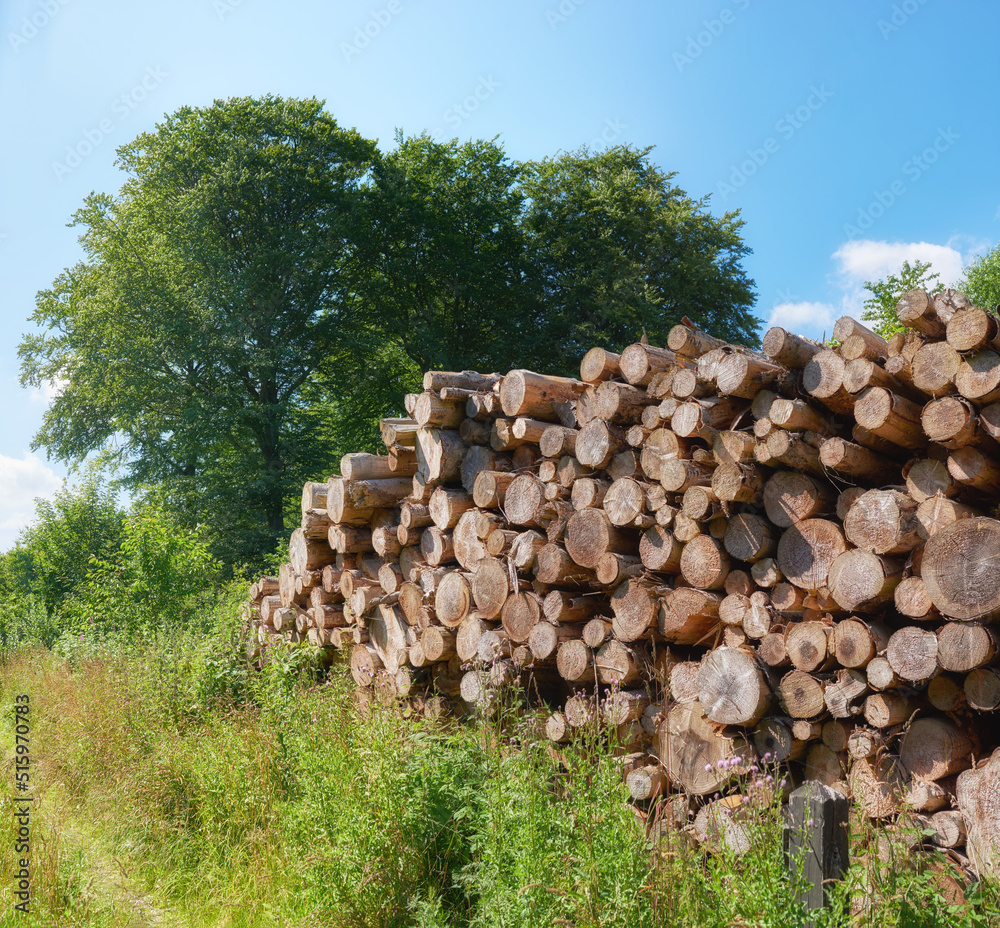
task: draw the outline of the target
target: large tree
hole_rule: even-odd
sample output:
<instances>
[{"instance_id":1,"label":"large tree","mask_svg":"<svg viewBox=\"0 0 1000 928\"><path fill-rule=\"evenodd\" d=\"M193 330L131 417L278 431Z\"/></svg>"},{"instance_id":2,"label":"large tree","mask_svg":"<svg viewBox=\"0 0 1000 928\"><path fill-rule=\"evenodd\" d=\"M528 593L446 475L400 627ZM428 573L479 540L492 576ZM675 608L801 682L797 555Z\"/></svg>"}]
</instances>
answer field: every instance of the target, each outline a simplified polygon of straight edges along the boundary
<instances>
[{"instance_id":1,"label":"large tree","mask_svg":"<svg viewBox=\"0 0 1000 928\"><path fill-rule=\"evenodd\" d=\"M185 107L120 150L118 164L129 175L117 196L92 194L75 216L86 258L38 296L33 321L44 329L21 343L22 381L30 385L54 380L64 387L49 408L35 442L59 458L74 462L99 449L114 448L130 485L151 487L194 520L210 521L229 560L257 558L284 532L283 503L304 478L326 470L331 453L303 401L303 393L321 379L331 402L337 402L337 359L353 361L355 343L373 327L359 298L355 252L363 235L360 188L376 154L374 144L339 126L317 100L260 99L234 99L198 109Z\"/></svg>"},{"instance_id":2,"label":"large tree","mask_svg":"<svg viewBox=\"0 0 1000 928\"><path fill-rule=\"evenodd\" d=\"M535 163L511 162L496 141L438 143L426 136L404 139L376 165L370 203L375 253L372 298L388 331L418 368L505 370L518 366L572 374L585 351L597 344L619 349L640 338L645 329L650 342L664 344L670 328L686 315L714 335L745 344L757 343L759 321L750 311L754 294L740 262L749 251L738 234L742 223L735 214L713 217L703 201L693 202L649 157L649 151L622 146L598 153L582 151Z\"/></svg>"},{"instance_id":3,"label":"large tree","mask_svg":"<svg viewBox=\"0 0 1000 928\"><path fill-rule=\"evenodd\" d=\"M524 321L519 333L529 357L539 366L572 370L584 353L595 344L619 349L640 338L644 328L651 344L665 344L669 329L686 316L717 337L748 345L758 344L760 320L752 314L753 288L741 265L749 251L739 235L743 223L735 212L716 217L708 213L706 200L694 201L649 159L649 150L620 146L596 153L583 150L530 164L521 186L526 199L525 225L533 270L538 276L538 295L533 318Z\"/></svg>"},{"instance_id":4,"label":"large tree","mask_svg":"<svg viewBox=\"0 0 1000 928\"><path fill-rule=\"evenodd\" d=\"M368 204L372 252L369 296L387 330L418 369L471 369L504 371L523 366L524 344L517 334L522 320L532 315L536 298L521 220L524 196L517 186L525 169L508 158L497 141L437 142L426 135L408 138L397 135L397 147L376 162Z\"/></svg>"}]
</instances>

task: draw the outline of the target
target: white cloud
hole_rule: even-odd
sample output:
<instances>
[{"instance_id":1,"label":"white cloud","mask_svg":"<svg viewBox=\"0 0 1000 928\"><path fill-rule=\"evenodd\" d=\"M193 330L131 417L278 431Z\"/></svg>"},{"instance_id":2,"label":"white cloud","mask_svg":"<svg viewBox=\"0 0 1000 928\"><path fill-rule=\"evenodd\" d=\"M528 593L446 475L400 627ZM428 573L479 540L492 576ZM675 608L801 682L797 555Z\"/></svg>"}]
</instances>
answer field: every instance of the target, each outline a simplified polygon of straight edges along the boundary
<instances>
[{"instance_id":1,"label":"white cloud","mask_svg":"<svg viewBox=\"0 0 1000 928\"><path fill-rule=\"evenodd\" d=\"M835 306L826 303L804 301L800 302L785 302L777 305L772 309L767 322L767 327L780 326L798 334L816 339L822 338L824 331L829 338L836 318L841 314Z\"/></svg>"},{"instance_id":2,"label":"white cloud","mask_svg":"<svg viewBox=\"0 0 1000 928\"><path fill-rule=\"evenodd\" d=\"M943 286L951 285L961 278L966 259L961 252L951 244L941 245L925 242L908 243L864 240L846 242L832 256L838 263L837 272L845 288L863 287L863 282L879 280L899 271L904 261L930 263L932 271L939 274Z\"/></svg>"},{"instance_id":3,"label":"white cloud","mask_svg":"<svg viewBox=\"0 0 1000 928\"><path fill-rule=\"evenodd\" d=\"M8 550L15 542L19 533L34 518L36 497L50 497L62 487L63 481L42 459L32 453L26 453L23 458L18 459L0 455L0 550Z\"/></svg>"}]
</instances>

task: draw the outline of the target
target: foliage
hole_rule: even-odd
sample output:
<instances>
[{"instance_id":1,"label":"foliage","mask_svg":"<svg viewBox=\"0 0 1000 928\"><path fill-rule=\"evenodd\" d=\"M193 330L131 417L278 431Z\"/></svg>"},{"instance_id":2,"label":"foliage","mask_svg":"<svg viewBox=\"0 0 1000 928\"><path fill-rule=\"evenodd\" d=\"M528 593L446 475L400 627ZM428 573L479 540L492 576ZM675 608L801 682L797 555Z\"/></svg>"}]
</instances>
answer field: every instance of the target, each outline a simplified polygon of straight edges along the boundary
<instances>
[{"instance_id":1,"label":"foliage","mask_svg":"<svg viewBox=\"0 0 1000 928\"><path fill-rule=\"evenodd\" d=\"M200 109L185 107L120 149L118 164L129 175L118 195L90 194L75 216L86 258L39 294L32 320L49 333L26 336L20 348L23 383L36 385L57 379L66 384L47 411L35 444L70 462L116 443L129 486L156 485L156 495L193 523L211 523L215 548L230 562L258 558L284 532L283 501L306 478L330 468L332 453L301 414L303 389L310 380L322 380L333 396L337 357L351 355L357 332L365 331L364 309L356 298L356 266L349 259L360 235L359 186L374 156L374 144L338 126L317 100L233 99Z\"/></svg>"},{"instance_id":2,"label":"foliage","mask_svg":"<svg viewBox=\"0 0 1000 928\"><path fill-rule=\"evenodd\" d=\"M99 450L122 469L124 485L172 512L185 527L207 526L213 554L231 568L261 563L294 520L301 483L331 474L343 450L375 449L378 416L396 414L426 368L505 370L522 366L571 373L594 342L620 348L643 335L660 344L684 314L717 336L754 345L758 336L737 213L714 217L650 160L649 151L620 146L601 153L578 152L528 164L510 160L496 141L447 142L397 135L395 148L384 154L356 132L341 128L318 100L268 98L219 101L206 108L185 107L117 151L126 179L117 195L91 193L74 216L85 258L38 294L32 320L41 331L25 336L20 347L23 384L61 383L33 444L72 464Z\"/></svg>"},{"instance_id":3,"label":"foliage","mask_svg":"<svg viewBox=\"0 0 1000 928\"><path fill-rule=\"evenodd\" d=\"M963 278L955 287L962 292L976 305L995 313L1000 305L1000 246L999 244L985 254L977 256L963 269Z\"/></svg>"},{"instance_id":4,"label":"foliage","mask_svg":"<svg viewBox=\"0 0 1000 928\"><path fill-rule=\"evenodd\" d=\"M124 536L124 514L118 509L114 496L94 472L89 472L77 488L65 487L50 500L37 499L34 521L23 531L14 547L0 555L0 644L11 645L22 639L32 639L51 644L61 631L60 615L88 584L94 558L111 560L117 555Z\"/></svg>"},{"instance_id":5,"label":"foliage","mask_svg":"<svg viewBox=\"0 0 1000 928\"><path fill-rule=\"evenodd\" d=\"M522 366L526 341L534 341L531 323L537 311L523 229L520 223L524 193L517 187L525 169L508 158L497 141L437 142L425 135L408 138L397 135L397 147L376 162L368 204L370 221L375 232L371 262L375 270L370 295L390 333L419 371L434 369L500 371Z\"/></svg>"},{"instance_id":6,"label":"foliage","mask_svg":"<svg viewBox=\"0 0 1000 928\"><path fill-rule=\"evenodd\" d=\"M183 655L217 646L233 621L232 600L177 650L160 646L123 648L91 658L76 669L44 650L14 653L0 667L0 704L9 708L16 692L33 694L33 757L39 770L34 827L45 843L32 883L40 911L25 925L80 924L109 928L129 925L138 899L166 923L289 926L513 926L552 925L707 928L749 925L798 928L806 923L781 853L780 802L756 801L747 820L751 849L741 857L718 843L696 850L676 831L651 844L627 803L612 740L596 729L556 753L534 738L531 713L514 703L472 721L433 723L406 717L393 707L358 708L342 675L318 687L306 648L284 654L237 690L219 688L193 712L190 700L210 677L203 662ZM997 888L981 883L966 905L949 904L941 895L944 864L905 851L894 861L877 852L872 826L855 826L851 870L830 908L813 916L818 928L841 928L860 923L878 928L986 928L1000 913ZM0 837L0 866L13 873L9 814ZM740 790L755 795L749 780Z\"/></svg>"},{"instance_id":7,"label":"foliage","mask_svg":"<svg viewBox=\"0 0 1000 928\"><path fill-rule=\"evenodd\" d=\"M864 301L863 321L872 322L877 333L887 338L903 328L896 317L896 307L901 296L911 290L920 289L935 293L939 286L939 274L931 271L931 266L929 262L916 261L912 264L905 259L898 274L890 274L885 280L865 282L864 288L872 295Z\"/></svg>"},{"instance_id":8,"label":"foliage","mask_svg":"<svg viewBox=\"0 0 1000 928\"><path fill-rule=\"evenodd\" d=\"M218 577L218 565L211 559L204 530L182 531L164 511L150 504L136 506L125 521L123 538L117 557L111 560L95 558L85 587L79 591L78 608L117 628L131 629L143 634L189 624L196 616L201 596L214 596Z\"/></svg>"},{"instance_id":9,"label":"foliage","mask_svg":"<svg viewBox=\"0 0 1000 928\"><path fill-rule=\"evenodd\" d=\"M620 348L639 339L644 328L651 343L665 345L669 330L686 315L711 334L740 344L757 345L760 320L752 315L753 284L740 266L749 251L739 236L743 223L733 211L717 218L708 213L706 200L695 201L671 182L675 173L662 171L649 159L650 150L619 146L595 154L584 149L527 165L522 187L526 202L524 225L539 289L536 317L521 328L523 349L528 359L522 366L569 371L594 343Z\"/></svg>"}]
</instances>

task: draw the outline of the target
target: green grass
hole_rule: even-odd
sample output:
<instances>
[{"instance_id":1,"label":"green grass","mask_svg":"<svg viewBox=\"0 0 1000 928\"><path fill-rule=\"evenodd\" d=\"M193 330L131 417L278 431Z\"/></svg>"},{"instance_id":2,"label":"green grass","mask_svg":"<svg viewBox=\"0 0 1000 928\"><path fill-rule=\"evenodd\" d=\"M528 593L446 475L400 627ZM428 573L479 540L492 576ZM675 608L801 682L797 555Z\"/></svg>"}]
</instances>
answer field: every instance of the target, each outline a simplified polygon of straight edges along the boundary
<instances>
[{"instance_id":1,"label":"green grass","mask_svg":"<svg viewBox=\"0 0 1000 928\"><path fill-rule=\"evenodd\" d=\"M342 674L319 686L309 663L294 655L249 678L197 638L176 638L151 646L76 653L71 662L43 649L14 651L0 664L0 703L8 711L17 692L31 693L35 795L33 874L34 915L14 921L7 906L1 924L138 928L145 925L238 926L393 926L523 928L530 926L798 926L804 923L781 852L779 806L762 801L747 824L753 847L743 857L693 847L675 832L651 846L644 824L627 803L620 770L602 732L591 732L581 743L559 751L536 735L535 718L513 700L488 718L463 722L414 720L392 707L359 708ZM939 891L949 880L941 862L923 866L909 853L892 864L877 863L872 829L855 828L855 867L816 926L869 925L903 928L1000 925L995 892L952 910ZM10 799L3 799L0 864L5 875L15 872ZM0 737L12 766L12 730L7 724Z\"/></svg>"}]
</instances>

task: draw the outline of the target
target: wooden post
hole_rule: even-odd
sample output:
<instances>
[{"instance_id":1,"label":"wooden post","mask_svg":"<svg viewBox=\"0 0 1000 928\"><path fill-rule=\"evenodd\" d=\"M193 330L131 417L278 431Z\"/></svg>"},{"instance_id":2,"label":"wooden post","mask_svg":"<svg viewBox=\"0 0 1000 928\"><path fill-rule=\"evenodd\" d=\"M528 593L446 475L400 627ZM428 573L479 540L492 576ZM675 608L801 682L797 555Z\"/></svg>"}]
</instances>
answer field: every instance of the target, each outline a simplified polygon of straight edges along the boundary
<instances>
[{"instance_id":1,"label":"wooden post","mask_svg":"<svg viewBox=\"0 0 1000 928\"><path fill-rule=\"evenodd\" d=\"M826 903L828 882L843 879L849 867L849 839L848 829L849 801L842 793L815 781L808 781L801 787L792 792L789 799L789 820L783 829L783 841L787 863L793 876L797 876L801 866L801 881L797 881L799 898L808 910L823 908Z\"/></svg>"}]
</instances>

